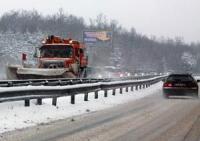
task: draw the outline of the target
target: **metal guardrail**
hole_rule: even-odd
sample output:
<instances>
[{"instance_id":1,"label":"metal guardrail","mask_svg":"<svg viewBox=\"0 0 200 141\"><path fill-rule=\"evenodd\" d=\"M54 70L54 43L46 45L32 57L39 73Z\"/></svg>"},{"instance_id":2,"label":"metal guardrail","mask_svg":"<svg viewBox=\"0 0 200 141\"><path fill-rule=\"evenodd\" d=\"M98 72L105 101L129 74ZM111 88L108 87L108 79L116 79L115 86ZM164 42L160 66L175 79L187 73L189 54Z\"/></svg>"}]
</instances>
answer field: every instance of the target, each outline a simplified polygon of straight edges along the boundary
<instances>
[{"instance_id":1,"label":"metal guardrail","mask_svg":"<svg viewBox=\"0 0 200 141\"><path fill-rule=\"evenodd\" d=\"M40 85L47 86L56 86L60 85L61 86L68 85L72 85L86 83L94 83L102 81L106 81L106 79L65 79L62 78L58 79L38 79L22 80L6 80L0 81L0 87L12 87L29 86L42 86Z\"/></svg>"},{"instance_id":2,"label":"metal guardrail","mask_svg":"<svg viewBox=\"0 0 200 141\"><path fill-rule=\"evenodd\" d=\"M0 87L11 87L28 86L42 86L40 85L49 86L56 86L61 85L59 86L71 85L87 83L107 82L110 81L128 80L137 80L151 78L157 76L155 75L146 75L148 76L143 76L119 78L108 78L102 79L90 78L72 79L66 78L48 79L37 79L19 80L0 80Z\"/></svg>"},{"instance_id":3,"label":"metal guardrail","mask_svg":"<svg viewBox=\"0 0 200 141\"><path fill-rule=\"evenodd\" d=\"M53 106L57 104L57 99L58 97L67 96L71 96L71 103L75 105L75 96L78 94L84 94L84 101L88 101L88 95L90 92L94 92L95 99L99 98L98 97L98 91L102 90L103 92L104 90L104 96L107 97L108 95L108 90L112 90L114 96L116 93L116 89L120 89L120 94L124 93L123 92L123 88L126 88L126 92L130 91L129 90L129 87L131 87L131 91L140 89L149 87L150 86L162 80L165 76L160 76L152 78L141 80L124 80L120 81L118 80L112 81L114 80L98 79L85 79L84 83L83 83L83 79L75 79L69 82L73 85L68 85L68 81L67 80L67 85L61 85L61 83L55 86L51 86L50 83L47 85L39 86L31 85L17 86L15 82L16 87L0 87L0 102L12 101L25 100L25 106L29 106L30 104L30 100L33 99L37 99L37 104L40 105L42 104L42 99L45 98L53 98L52 102ZM64 83L67 79L63 79ZM79 81L82 81L82 83L79 83ZM41 85L41 82L38 83Z\"/></svg>"}]
</instances>

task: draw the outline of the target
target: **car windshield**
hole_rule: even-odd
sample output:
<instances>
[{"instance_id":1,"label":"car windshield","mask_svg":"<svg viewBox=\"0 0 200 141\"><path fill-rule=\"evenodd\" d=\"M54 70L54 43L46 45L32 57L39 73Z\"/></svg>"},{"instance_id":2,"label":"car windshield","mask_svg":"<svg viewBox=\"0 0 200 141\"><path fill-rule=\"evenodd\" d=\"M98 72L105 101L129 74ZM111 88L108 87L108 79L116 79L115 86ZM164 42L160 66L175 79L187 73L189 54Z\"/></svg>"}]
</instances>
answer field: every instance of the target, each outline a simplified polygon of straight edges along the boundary
<instances>
[{"instance_id":1,"label":"car windshield","mask_svg":"<svg viewBox=\"0 0 200 141\"><path fill-rule=\"evenodd\" d=\"M191 76L187 75L171 75L173 76L169 76L167 79L168 82L183 82L194 81L194 80Z\"/></svg>"},{"instance_id":2,"label":"car windshield","mask_svg":"<svg viewBox=\"0 0 200 141\"><path fill-rule=\"evenodd\" d=\"M41 57L46 58L44 57L51 58L55 58L53 57L58 58L68 58L72 57L72 48L71 46L63 45L45 45L47 46L42 46L40 50L41 52Z\"/></svg>"}]
</instances>

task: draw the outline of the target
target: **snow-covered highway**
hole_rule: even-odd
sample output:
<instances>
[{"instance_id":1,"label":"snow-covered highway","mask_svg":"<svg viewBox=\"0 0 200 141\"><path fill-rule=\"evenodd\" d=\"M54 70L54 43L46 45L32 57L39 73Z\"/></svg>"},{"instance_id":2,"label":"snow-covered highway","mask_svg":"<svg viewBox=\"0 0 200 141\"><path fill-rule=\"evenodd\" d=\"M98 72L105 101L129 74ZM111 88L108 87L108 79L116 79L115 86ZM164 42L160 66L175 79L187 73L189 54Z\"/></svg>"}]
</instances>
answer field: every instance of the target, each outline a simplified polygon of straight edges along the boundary
<instances>
[{"instance_id":1,"label":"snow-covered highway","mask_svg":"<svg viewBox=\"0 0 200 141\"><path fill-rule=\"evenodd\" d=\"M199 117L200 113L200 101L197 99L170 99L168 100L163 98L161 90L162 83L158 83L153 86L144 90L123 95L111 96L107 98L101 98L97 100L92 100L88 102L81 102L74 105L68 105L66 100L61 99L62 102L57 107L46 108L50 106L48 104L48 99L43 106L35 108L25 108L19 103L10 108L7 109L7 124L20 125L20 124L26 126L38 124L37 126L5 133L1 135L0 140L11 141L13 140L18 141L47 141L78 140L76 141L91 140L100 141L104 140L135 141L158 141L162 140L177 141L181 141L185 140L192 141L198 140L200 133L200 121ZM14 112L18 111L16 118L13 115L9 122L9 115L16 113ZM6 120L0 119L2 125L6 124ZM6 104L0 108L2 112L6 108ZM47 123L57 119L61 119L50 123ZM30 115L26 119L26 114ZM82 114L86 112L88 114ZM3 115L5 119L5 114L3 114ZM33 117L38 118L37 120Z\"/></svg>"},{"instance_id":2,"label":"snow-covered highway","mask_svg":"<svg viewBox=\"0 0 200 141\"><path fill-rule=\"evenodd\" d=\"M1 103L0 106L0 133L2 133L8 131L19 129L26 127L37 125L43 123L52 122L52 121L83 114L90 112L102 110L106 108L112 107L121 104L126 103L129 101L136 100L146 96L152 94L160 88L162 84L162 82L155 84L150 87L146 89L142 89L138 91L130 92L125 92L125 88L123 94L119 94L119 90L116 91L116 96L112 96L112 91L108 91L108 96L106 99L104 96L104 92L102 91L99 92L99 99L95 99L94 97L94 93L89 94L89 101L85 102L84 99L84 94L80 95L82 94L76 96L76 104L74 105L70 104L70 97L64 97L58 98L58 104L56 107L52 105L52 99L44 99L43 101L43 105L36 105L36 100L32 100L31 102L31 106L29 107L24 107L24 102L23 101L15 102Z\"/></svg>"}]
</instances>

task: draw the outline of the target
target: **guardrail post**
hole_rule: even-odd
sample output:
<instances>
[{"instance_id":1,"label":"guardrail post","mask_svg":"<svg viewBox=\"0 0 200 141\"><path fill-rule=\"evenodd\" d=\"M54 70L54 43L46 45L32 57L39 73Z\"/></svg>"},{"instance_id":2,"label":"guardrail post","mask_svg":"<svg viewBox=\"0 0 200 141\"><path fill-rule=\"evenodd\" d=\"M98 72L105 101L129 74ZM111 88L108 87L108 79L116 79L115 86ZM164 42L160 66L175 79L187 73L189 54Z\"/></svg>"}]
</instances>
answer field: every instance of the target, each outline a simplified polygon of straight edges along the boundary
<instances>
[{"instance_id":1,"label":"guardrail post","mask_svg":"<svg viewBox=\"0 0 200 141\"><path fill-rule=\"evenodd\" d=\"M134 91L134 86L131 86L131 91Z\"/></svg>"},{"instance_id":2,"label":"guardrail post","mask_svg":"<svg viewBox=\"0 0 200 141\"><path fill-rule=\"evenodd\" d=\"M138 88L138 86L137 84L135 89L136 89L137 92Z\"/></svg>"},{"instance_id":3,"label":"guardrail post","mask_svg":"<svg viewBox=\"0 0 200 141\"><path fill-rule=\"evenodd\" d=\"M25 107L29 107L30 105L30 100L29 99L25 99Z\"/></svg>"},{"instance_id":4,"label":"guardrail post","mask_svg":"<svg viewBox=\"0 0 200 141\"><path fill-rule=\"evenodd\" d=\"M145 89L146 84L143 84L143 89Z\"/></svg>"},{"instance_id":5,"label":"guardrail post","mask_svg":"<svg viewBox=\"0 0 200 141\"><path fill-rule=\"evenodd\" d=\"M37 105L42 105L42 98L38 98L37 101Z\"/></svg>"},{"instance_id":6,"label":"guardrail post","mask_svg":"<svg viewBox=\"0 0 200 141\"><path fill-rule=\"evenodd\" d=\"M108 90L105 90L104 93L104 97L108 97Z\"/></svg>"},{"instance_id":7,"label":"guardrail post","mask_svg":"<svg viewBox=\"0 0 200 141\"><path fill-rule=\"evenodd\" d=\"M95 91L95 99L98 99L98 91Z\"/></svg>"},{"instance_id":8,"label":"guardrail post","mask_svg":"<svg viewBox=\"0 0 200 141\"><path fill-rule=\"evenodd\" d=\"M139 89L142 89L142 85L139 85Z\"/></svg>"},{"instance_id":9,"label":"guardrail post","mask_svg":"<svg viewBox=\"0 0 200 141\"><path fill-rule=\"evenodd\" d=\"M88 101L88 93L85 93L84 97L84 101Z\"/></svg>"},{"instance_id":10,"label":"guardrail post","mask_svg":"<svg viewBox=\"0 0 200 141\"><path fill-rule=\"evenodd\" d=\"M75 104L75 94L72 94L71 97L71 104Z\"/></svg>"},{"instance_id":11,"label":"guardrail post","mask_svg":"<svg viewBox=\"0 0 200 141\"><path fill-rule=\"evenodd\" d=\"M120 94L124 93L123 92L123 88L120 88Z\"/></svg>"},{"instance_id":12,"label":"guardrail post","mask_svg":"<svg viewBox=\"0 0 200 141\"><path fill-rule=\"evenodd\" d=\"M53 97L52 100L52 105L55 106L57 105L57 97Z\"/></svg>"},{"instance_id":13,"label":"guardrail post","mask_svg":"<svg viewBox=\"0 0 200 141\"><path fill-rule=\"evenodd\" d=\"M127 93L129 91L129 87L127 85L126 90Z\"/></svg>"},{"instance_id":14,"label":"guardrail post","mask_svg":"<svg viewBox=\"0 0 200 141\"><path fill-rule=\"evenodd\" d=\"M116 89L113 89L113 91L112 95L116 95Z\"/></svg>"}]
</instances>

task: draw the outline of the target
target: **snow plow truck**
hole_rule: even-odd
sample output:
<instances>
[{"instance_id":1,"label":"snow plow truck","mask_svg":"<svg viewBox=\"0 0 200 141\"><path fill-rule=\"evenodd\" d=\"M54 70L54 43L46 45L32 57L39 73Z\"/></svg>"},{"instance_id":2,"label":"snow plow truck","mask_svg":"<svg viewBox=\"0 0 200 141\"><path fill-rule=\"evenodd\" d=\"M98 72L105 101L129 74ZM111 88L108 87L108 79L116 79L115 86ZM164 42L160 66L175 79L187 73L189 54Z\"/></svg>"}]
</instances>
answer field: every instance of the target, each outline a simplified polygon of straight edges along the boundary
<instances>
[{"instance_id":1,"label":"snow plow truck","mask_svg":"<svg viewBox=\"0 0 200 141\"><path fill-rule=\"evenodd\" d=\"M31 66L26 64L26 54L22 54L22 64L20 65L8 65L7 68L7 78L10 79L41 79L62 78L82 78L87 76L87 68L88 60L86 55L85 54L85 46L81 43L80 42L75 40L62 38L57 36L51 35L42 41L42 45L41 46L36 48L34 56L36 58L37 62L35 66Z\"/></svg>"}]
</instances>

